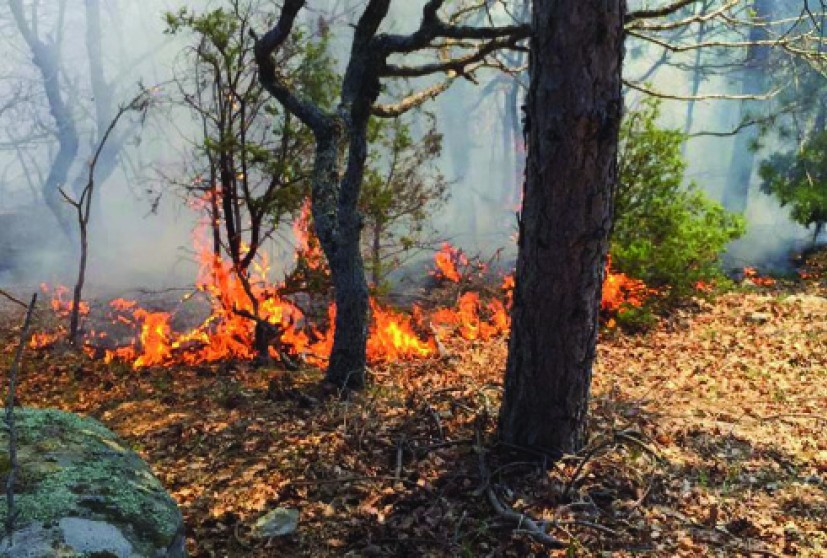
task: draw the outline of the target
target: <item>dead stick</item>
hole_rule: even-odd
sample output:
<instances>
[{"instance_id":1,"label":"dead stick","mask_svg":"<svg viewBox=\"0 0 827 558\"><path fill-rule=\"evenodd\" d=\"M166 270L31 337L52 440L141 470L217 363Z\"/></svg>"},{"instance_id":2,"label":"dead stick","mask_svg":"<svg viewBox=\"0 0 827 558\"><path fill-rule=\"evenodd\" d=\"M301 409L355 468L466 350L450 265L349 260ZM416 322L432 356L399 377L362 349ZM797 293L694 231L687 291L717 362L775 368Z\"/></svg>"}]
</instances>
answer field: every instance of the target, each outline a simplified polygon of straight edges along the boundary
<instances>
[{"instance_id":1,"label":"dead stick","mask_svg":"<svg viewBox=\"0 0 827 558\"><path fill-rule=\"evenodd\" d=\"M525 533L550 548L562 549L567 547L566 543L548 534L543 527L527 515L515 511L501 502L490 484L490 474L485 460L481 434L478 426L476 432L476 444L475 449L479 458L479 468L482 480L481 487L486 494L490 503L498 514L516 524L517 531Z\"/></svg>"},{"instance_id":2,"label":"dead stick","mask_svg":"<svg viewBox=\"0 0 827 558\"><path fill-rule=\"evenodd\" d=\"M20 339L9 374L9 389L6 404L5 420L9 433L9 473L6 483L7 513L5 528L10 547L13 543L14 522L16 513L14 505L14 488L17 469L17 440L13 409L14 410L17 374L21 363L24 349L28 341L28 334L38 294L34 293L27 310Z\"/></svg>"},{"instance_id":3,"label":"dead stick","mask_svg":"<svg viewBox=\"0 0 827 558\"><path fill-rule=\"evenodd\" d=\"M0 296L4 297L10 301L24 308L28 308L27 307L26 303L15 297L6 291L0 288Z\"/></svg>"}]
</instances>

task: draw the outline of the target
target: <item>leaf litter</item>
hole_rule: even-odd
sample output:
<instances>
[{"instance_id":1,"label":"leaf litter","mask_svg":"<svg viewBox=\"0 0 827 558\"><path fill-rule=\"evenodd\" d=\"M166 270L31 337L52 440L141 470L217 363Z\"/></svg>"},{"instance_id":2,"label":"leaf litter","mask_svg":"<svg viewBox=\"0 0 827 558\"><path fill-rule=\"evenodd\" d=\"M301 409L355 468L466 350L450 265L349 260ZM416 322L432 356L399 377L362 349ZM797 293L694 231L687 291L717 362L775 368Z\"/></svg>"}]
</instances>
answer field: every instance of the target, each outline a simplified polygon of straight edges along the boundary
<instances>
[{"instance_id":1,"label":"leaf litter","mask_svg":"<svg viewBox=\"0 0 827 558\"><path fill-rule=\"evenodd\" d=\"M639 556L827 556L827 284L815 273L802 280L745 286L711 301L699 299L668 314L649 332L633 335L615 329L604 333L594 374L590 442L585 450L548 467L496 444L495 431L507 347L504 339L443 341L448 357L378 365L371 370L372 384L364 393L344 394L323 387L319 370L257 369L245 362L135 370L124 364L109 364L55 349L27 353L17 396L23 405L58 408L94 416L119 433L146 460L182 508L187 524L190 556ZM479 459L488 469L488 485L501 503L541 524L568 547L551 551L494 510L485 496ZM299 510L298 532L284 537L256 537L255 522L278 508ZM6 370L18 331L18 311L6 306L0 325L2 370Z\"/></svg>"}]
</instances>

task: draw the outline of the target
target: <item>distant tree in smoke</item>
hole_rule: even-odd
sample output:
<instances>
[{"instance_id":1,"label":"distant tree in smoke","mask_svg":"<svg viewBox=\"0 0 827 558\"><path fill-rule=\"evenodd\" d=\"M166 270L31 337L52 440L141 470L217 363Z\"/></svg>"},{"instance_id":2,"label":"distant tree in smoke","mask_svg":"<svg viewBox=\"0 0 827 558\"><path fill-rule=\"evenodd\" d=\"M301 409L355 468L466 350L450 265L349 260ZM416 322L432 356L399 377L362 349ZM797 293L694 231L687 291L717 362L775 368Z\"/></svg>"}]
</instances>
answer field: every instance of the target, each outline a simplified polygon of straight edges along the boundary
<instances>
[{"instance_id":1,"label":"distant tree in smoke","mask_svg":"<svg viewBox=\"0 0 827 558\"><path fill-rule=\"evenodd\" d=\"M410 255L433 244L435 233L429 229L430 216L444 205L448 196L448 182L435 165L442 152L442 136L436 130L436 121L430 116L430 124L421 137L414 136L410 126L399 118L388 121L373 119L370 126L370 143L374 147L368 157L367 169L359 203L365 222L364 250L367 256L367 266L374 287L382 287L387 274L395 269Z\"/></svg>"}]
</instances>

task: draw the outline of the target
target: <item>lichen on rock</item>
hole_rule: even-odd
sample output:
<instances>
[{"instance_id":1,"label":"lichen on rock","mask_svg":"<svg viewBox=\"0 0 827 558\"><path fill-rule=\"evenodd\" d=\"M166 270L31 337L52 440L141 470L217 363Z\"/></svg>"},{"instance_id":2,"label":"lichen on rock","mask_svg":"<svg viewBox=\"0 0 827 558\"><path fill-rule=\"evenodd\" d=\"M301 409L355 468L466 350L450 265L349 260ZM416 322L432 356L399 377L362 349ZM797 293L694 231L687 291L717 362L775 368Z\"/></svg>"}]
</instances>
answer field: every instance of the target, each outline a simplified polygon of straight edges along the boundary
<instances>
[{"instance_id":1,"label":"lichen on rock","mask_svg":"<svg viewBox=\"0 0 827 558\"><path fill-rule=\"evenodd\" d=\"M120 557L166 557L177 558L185 556L182 518L176 504L153 475L145 462L113 433L95 420L52 409L15 409L18 437L18 468L15 495L16 518L14 546L4 539L0 542L0 556L21 557L110 555ZM8 435L3 429L0 434L0 481L4 482L9 472ZM36 548L45 540L55 548L66 548L51 554L32 554L23 547ZM0 500L0 525L6 524L7 502L4 494Z\"/></svg>"}]
</instances>

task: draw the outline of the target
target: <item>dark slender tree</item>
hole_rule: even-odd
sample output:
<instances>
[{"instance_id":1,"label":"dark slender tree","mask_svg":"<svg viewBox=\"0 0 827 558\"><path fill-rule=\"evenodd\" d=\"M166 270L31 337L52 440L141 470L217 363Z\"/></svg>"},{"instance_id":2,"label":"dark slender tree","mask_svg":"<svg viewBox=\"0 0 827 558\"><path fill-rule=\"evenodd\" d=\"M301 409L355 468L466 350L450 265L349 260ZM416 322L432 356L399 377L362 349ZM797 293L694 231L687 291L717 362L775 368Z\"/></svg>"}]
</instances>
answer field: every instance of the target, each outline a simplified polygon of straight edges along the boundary
<instances>
[{"instance_id":1,"label":"dark slender tree","mask_svg":"<svg viewBox=\"0 0 827 558\"><path fill-rule=\"evenodd\" d=\"M618 134L622 110L621 77L625 0L535 0L532 10L529 82L525 127L528 150L522 212L519 225L519 247L511 335L500 424L501 438L508 443L541 451L555 457L581 449L586 439L586 419L597 334L603 270L612 218L613 195L617 178Z\"/></svg>"},{"instance_id":2,"label":"dark slender tree","mask_svg":"<svg viewBox=\"0 0 827 558\"><path fill-rule=\"evenodd\" d=\"M59 192L59 188L68 182L70 170L78 153L79 145L79 134L71 110L66 101L65 93L61 87L61 49L64 32L66 1L62 0L57 3L57 23L48 38L41 37L38 33L39 27L37 6L32 9L31 20L27 19L22 0L9 0L9 5L17 27L32 55L32 59L40 74L50 113L54 121L58 146L57 152L52 159L48 174L42 186L42 194L45 201L67 235L71 235L71 222L68 211Z\"/></svg>"}]
</instances>

